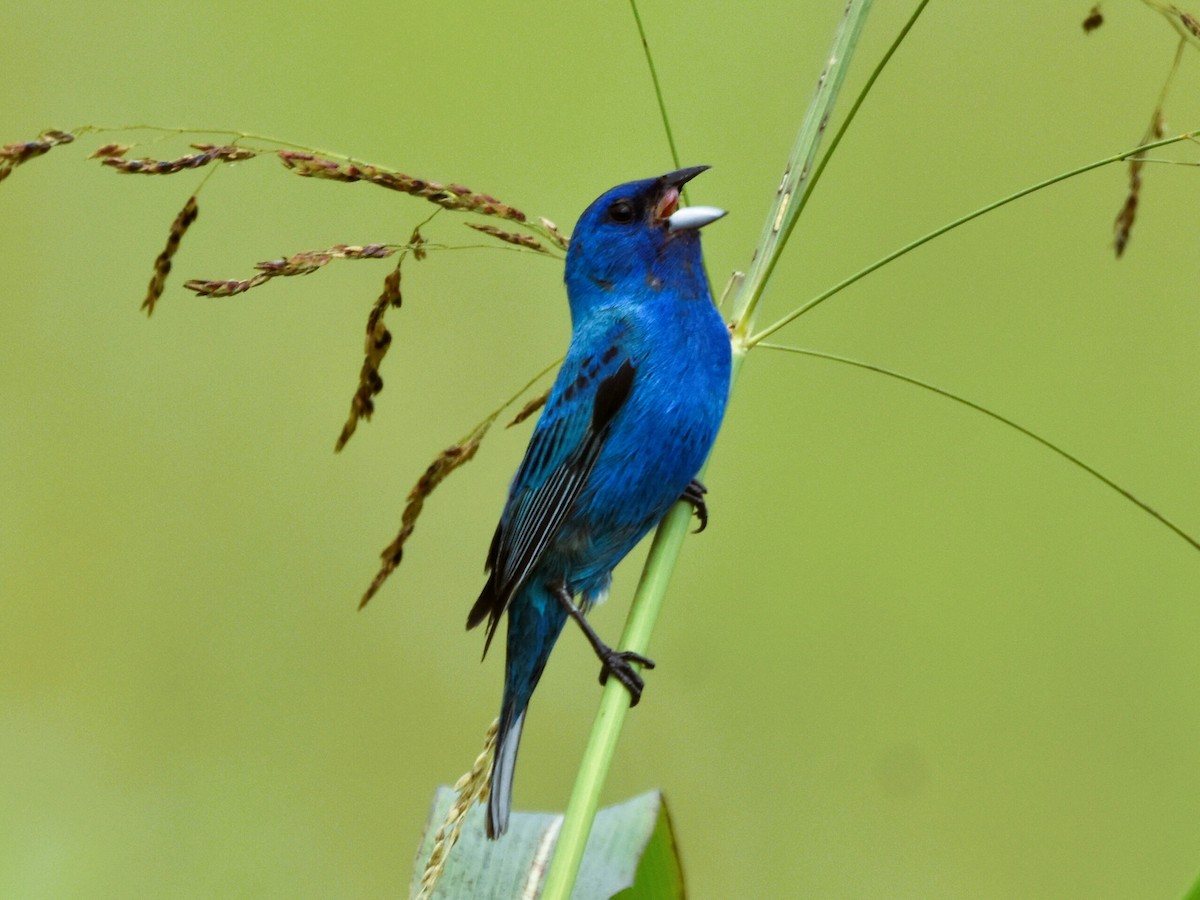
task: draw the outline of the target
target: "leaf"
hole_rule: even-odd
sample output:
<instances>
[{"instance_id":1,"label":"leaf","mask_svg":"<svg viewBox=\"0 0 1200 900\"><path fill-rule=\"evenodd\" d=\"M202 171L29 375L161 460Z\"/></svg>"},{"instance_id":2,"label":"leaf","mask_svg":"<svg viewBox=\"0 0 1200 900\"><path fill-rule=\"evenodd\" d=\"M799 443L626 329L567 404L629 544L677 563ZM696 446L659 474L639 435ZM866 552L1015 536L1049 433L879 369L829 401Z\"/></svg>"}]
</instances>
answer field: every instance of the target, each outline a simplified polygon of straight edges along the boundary
<instances>
[{"instance_id":1,"label":"leaf","mask_svg":"<svg viewBox=\"0 0 1200 900\"><path fill-rule=\"evenodd\" d=\"M656 794L660 801L658 816L653 833L641 856L633 886L615 895L619 900L665 900L669 898L684 898L686 894L682 865L665 800L660 794Z\"/></svg>"},{"instance_id":2,"label":"leaf","mask_svg":"<svg viewBox=\"0 0 1200 900\"><path fill-rule=\"evenodd\" d=\"M685 896L682 872L665 800L660 791L652 791L599 811L589 838L572 895L573 900L606 900L615 896L625 900L676 900ZM511 817L508 832L498 841L488 841L484 829L484 810L478 805L468 813L462 835L446 865L444 875L431 896L437 900L506 900L516 897L537 897L540 891L562 820L561 814L518 812ZM438 829L456 795L452 789L439 786L418 854L409 896L415 896Z\"/></svg>"},{"instance_id":3,"label":"leaf","mask_svg":"<svg viewBox=\"0 0 1200 900\"><path fill-rule=\"evenodd\" d=\"M1200 900L1200 879L1198 879L1192 886L1182 900Z\"/></svg>"}]
</instances>

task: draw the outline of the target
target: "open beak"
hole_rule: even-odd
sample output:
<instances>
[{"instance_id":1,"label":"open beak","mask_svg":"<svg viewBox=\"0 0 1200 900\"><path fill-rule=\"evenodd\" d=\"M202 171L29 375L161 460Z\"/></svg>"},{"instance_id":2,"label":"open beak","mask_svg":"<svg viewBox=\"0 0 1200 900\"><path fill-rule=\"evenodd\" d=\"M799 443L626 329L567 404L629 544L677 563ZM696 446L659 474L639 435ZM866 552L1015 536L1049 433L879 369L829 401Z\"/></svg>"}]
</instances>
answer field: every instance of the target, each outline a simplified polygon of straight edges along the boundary
<instances>
[{"instance_id":1,"label":"open beak","mask_svg":"<svg viewBox=\"0 0 1200 900\"><path fill-rule=\"evenodd\" d=\"M668 231L674 232L698 229L726 215L726 211L715 207L699 206L679 208L678 204L681 186L709 168L708 166L697 166L678 170L661 176L659 180L663 183L664 189L656 210L656 218L666 222Z\"/></svg>"}]
</instances>

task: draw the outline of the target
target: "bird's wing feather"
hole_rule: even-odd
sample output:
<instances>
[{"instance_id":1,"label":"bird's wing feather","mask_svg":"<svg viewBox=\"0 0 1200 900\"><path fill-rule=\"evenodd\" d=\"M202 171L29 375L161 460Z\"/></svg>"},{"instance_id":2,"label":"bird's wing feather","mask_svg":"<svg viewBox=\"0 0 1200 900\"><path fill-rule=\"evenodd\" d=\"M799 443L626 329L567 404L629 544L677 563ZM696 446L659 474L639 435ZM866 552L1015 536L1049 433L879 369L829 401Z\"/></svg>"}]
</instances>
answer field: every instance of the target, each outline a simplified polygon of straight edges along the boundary
<instances>
[{"instance_id":1,"label":"bird's wing feather","mask_svg":"<svg viewBox=\"0 0 1200 900\"><path fill-rule=\"evenodd\" d=\"M603 353L565 362L553 395L531 439L488 554L487 567L491 575L468 617L468 629L489 618L485 654L499 621L511 599L537 565L585 485L607 437L610 423L630 395L636 371L632 361L614 345Z\"/></svg>"}]
</instances>

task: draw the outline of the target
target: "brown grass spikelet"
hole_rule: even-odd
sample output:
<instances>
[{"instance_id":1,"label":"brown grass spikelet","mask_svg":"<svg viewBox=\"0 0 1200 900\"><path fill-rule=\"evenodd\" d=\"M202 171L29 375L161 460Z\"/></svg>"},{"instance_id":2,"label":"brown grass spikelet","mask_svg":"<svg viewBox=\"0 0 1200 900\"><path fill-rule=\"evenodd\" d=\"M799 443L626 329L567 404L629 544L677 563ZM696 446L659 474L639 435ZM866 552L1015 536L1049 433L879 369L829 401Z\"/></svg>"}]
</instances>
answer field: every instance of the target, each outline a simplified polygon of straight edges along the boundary
<instances>
[{"instance_id":1,"label":"brown grass spikelet","mask_svg":"<svg viewBox=\"0 0 1200 900\"><path fill-rule=\"evenodd\" d=\"M157 301L161 296L165 287L166 279L172 267L172 260L178 249L182 238L198 215L198 207L196 197L191 195L172 224L166 246L155 260L154 273L149 283L147 294L141 306L145 310L148 317L152 315Z\"/></svg>"},{"instance_id":2,"label":"brown grass spikelet","mask_svg":"<svg viewBox=\"0 0 1200 900\"><path fill-rule=\"evenodd\" d=\"M16 167L44 154L57 145L73 142L76 138L72 133L56 130L48 130L41 133L37 139L32 141L12 143L0 147L0 181L4 180Z\"/></svg>"},{"instance_id":3,"label":"brown grass spikelet","mask_svg":"<svg viewBox=\"0 0 1200 900\"><path fill-rule=\"evenodd\" d=\"M486 802L490 791L490 775L499 725L498 718L491 723L485 734L485 745L469 771L459 778L453 787L457 794L434 838L434 845L421 877L420 889L414 900L429 900L444 871L450 854L459 839L467 813L475 802Z\"/></svg>"},{"instance_id":4,"label":"brown grass spikelet","mask_svg":"<svg viewBox=\"0 0 1200 900\"><path fill-rule=\"evenodd\" d=\"M327 249L301 252L285 258L263 261L254 265L260 273L246 280L223 280L193 279L186 282L184 287L200 296L211 297L225 297L237 295L265 283L275 277L311 274L335 259L373 259L389 257L400 249L394 245L380 244L363 245L337 245Z\"/></svg>"},{"instance_id":5,"label":"brown grass spikelet","mask_svg":"<svg viewBox=\"0 0 1200 900\"><path fill-rule=\"evenodd\" d=\"M495 419L493 414L461 440L442 451L427 468L410 492L401 519L401 527L396 537L381 553L382 565L360 602L359 609L363 609L402 560L404 544L411 535L426 499L441 482L455 470L470 461L476 453L482 441Z\"/></svg>"},{"instance_id":6,"label":"brown grass spikelet","mask_svg":"<svg viewBox=\"0 0 1200 900\"><path fill-rule=\"evenodd\" d=\"M267 277L290 276L311 274L331 262L334 257L331 251L303 251L289 257L258 262L253 266Z\"/></svg>"},{"instance_id":7,"label":"brown grass spikelet","mask_svg":"<svg viewBox=\"0 0 1200 900\"><path fill-rule=\"evenodd\" d=\"M523 222L528 218L523 212L488 195L474 192L461 185L446 185L368 164L328 159L312 153L280 149L277 154L284 166L301 176L352 183L364 181L424 199L449 210L470 212Z\"/></svg>"},{"instance_id":8,"label":"brown grass spikelet","mask_svg":"<svg viewBox=\"0 0 1200 900\"><path fill-rule=\"evenodd\" d=\"M562 250L567 250L569 245L569 239L561 233L556 223L545 217L539 217L539 222L551 240Z\"/></svg>"},{"instance_id":9,"label":"brown grass spikelet","mask_svg":"<svg viewBox=\"0 0 1200 900\"><path fill-rule=\"evenodd\" d=\"M401 272L399 263L385 278L383 290L373 306L367 320L364 361L360 371L359 383L352 398L350 412L335 445L335 452L340 452L354 433L360 418L369 420L374 411L374 396L382 390L383 380L378 371L392 341L392 335L384 323L384 315L389 307L401 307L402 297L400 288Z\"/></svg>"},{"instance_id":10,"label":"brown grass spikelet","mask_svg":"<svg viewBox=\"0 0 1200 900\"><path fill-rule=\"evenodd\" d=\"M1145 4L1164 16L1179 35L1185 40L1200 47L1200 19L1175 5L1157 0L1142 0Z\"/></svg>"},{"instance_id":11,"label":"brown grass spikelet","mask_svg":"<svg viewBox=\"0 0 1200 900\"><path fill-rule=\"evenodd\" d=\"M186 281L183 287L194 292L199 296L210 297L227 297L242 293L269 280L269 276L260 274L246 280L210 280L194 279Z\"/></svg>"},{"instance_id":12,"label":"brown grass spikelet","mask_svg":"<svg viewBox=\"0 0 1200 900\"><path fill-rule=\"evenodd\" d=\"M309 274L326 265L334 259L372 259L385 258L397 252L398 248L392 245L379 244L367 245L337 245L326 250L304 251L283 259L264 261L256 264L255 268L269 277Z\"/></svg>"},{"instance_id":13,"label":"brown grass spikelet","mask_svg":"<svg viewBox=\"0 0 1200 900\"><path fill-rule=\"evenodd\" d=\"M311 153L280 149L277 154L284 166L303 177L311 177L329 180L352 182L361 180L363 176L357 166L349 163L340 163L334 160L322 159Z\"/></svg>"},{"instance_id":14,"label":"brown grass spikelet","mask_svg":"<svg viewBox=\"0 0 1200 900\"><path fill-rule=\"evenodd\" d=\"M203 144L195 144L191 145L202 152L190 154L172 160L158 160L149 158L125 159L120 155L108 154L101 158L101 164L126 174L173 174L186 170L204 166L214 161L233 162L246 160L257 156L256 152L243 148L234 146Z\"/></svg>"},{"instance_id":15,"label":"brown grass spikelet","mask_svg":"<svg viewBox=\"0 0 1200 900\"><path fill-rule=\"evenodd\" d=\"M409 239L408 246L417 262L425 259L428 251L424 248L427 241L421 233L418 225L413 231Z\"/></svg>"},{"instance_id":16,"label":"brown grass spikelet","mask_svg":"<svg viewBox=\"0 0 1200 900\"><path fill-rule=\"evenodd\" d=\"M1114 221L1114 248L1117 258L1121 257L1128 244L1136 217L1142 185L1142 172L1146 161L1141 157L1136 156L1129 159L1129 189L1124 202ZM1162 137L1165 132L1161 103L1155 110L1150 123L1141 143L1145 144Z\"/></svg>"},{"instance_id":17,"label":"brown grass spikelet","mask_svg":"<svg viewBox=\"0 0 1200 900\"><path fill-rule=\"evenodd\" d=\"M117 143L108 143L98 148L89 155L88 159L99 159L125 156L131 148L131 146Z\"/></svg>"},{"instance_id":18,"label":"brown grass spikelet","mask_svg":"<svg viewBox=\"0 0 1200 900\"><path fill-rule=\"evenodd\" d=\"M539 396L532 399L525 404L522 408L506 426L506 428L511 428L523 422L544 406L548 399L550 391L549 389Z\"/></svg>"},{"instance_id":19,"label":"brown grass spikelet","mask_svg":"<svg viewBox=\"0 0 1200 900\"><path fill-rule=\"evenodd\" d=\"M405 543L413 531L426 499L438 485L455 470L472 459L489 430L503 412L514 404L542 378L562 363L561 357L543 368L507 400L483 419L461 440L445 450L430 464L409 493L401 518L401 527L396 537L381 553L382 565L360 602L359 609L364 607L401 562ZM522 413L527 416L536 410L541 398L527 405Z\"/></svg>"},{"instance_id":20,"label":"brown grass spikelet","mask_svg":"<svg viewBox=\"0 0 1200 900\"><path fill-rule=\"evenodd\" d=\"M487 234L507 243L544 253L550 252L547 248L533 237L503 230L495 226L471 222L465 222L466 226L480 232Z\"/></svg>"},{"instance_id":21,"label":"brown grass spikelet","mask_svg":"<svg viewBox=\"0 0 1200 900\"><path fill-rule=\"evenodd\" d=\"M335 445L335 452L340 452L354 433L361 418L369 421L374 411L374 397L384 388L380 371L381 363L392 341L392 335L383 322L388 308L399 308L402 304L401 281L401 266L405 257L410 252L417 261L427 258L426 241L418 225L413 231L394 268L384 280L383 290L373 305L367 319L364 362L360 370L359 382L351 401L350 413ZM396 249L381 245L369 245L360 249L363 255L389 255ZM388 249L390 253L382 253L382 249Z\"/></svg>"}]
</instances>

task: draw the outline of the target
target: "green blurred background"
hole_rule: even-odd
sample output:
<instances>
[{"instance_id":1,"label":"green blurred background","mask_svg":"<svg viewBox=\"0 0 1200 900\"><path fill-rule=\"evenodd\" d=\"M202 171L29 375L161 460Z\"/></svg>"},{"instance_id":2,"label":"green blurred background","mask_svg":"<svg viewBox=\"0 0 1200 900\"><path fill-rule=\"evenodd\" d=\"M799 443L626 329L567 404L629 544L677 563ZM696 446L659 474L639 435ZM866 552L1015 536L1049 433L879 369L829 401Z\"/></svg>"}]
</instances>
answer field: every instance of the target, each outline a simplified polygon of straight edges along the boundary
<instances>
[{"instance_id":1,"label":"green blurred background","mask_svg":"<svg viewBox=\"0 0 1200 900\"><path fill-rule=\"evenodd\" d=\"M502 653L478 663L483 635L462 631L507 484L529 431L498 432L429 502L403 566L364 613L354 608L397 524L404 496L428 462L565 346L568 324L558 262L505 252L445 253L409 267L377 414L339 457L332 452L361 364L362 324L390 263L344 262L228 300L197 300L179 287L187 277L246 278L254 262L343 242L402 241L430 207L378 188L298 180L268 158L221 170L206 187L160 308L150 322L137 309L172 219L203 173L147 178L115 175L84 156L113 135L81 141L20 168L0 188L0 378L0 897L379 897L403 895L432 790L468 767L498 706ZM708 474L712 526L687 546L650 653L660 662L625 733L605 798L611 802L659 785L671 803L693 897L1178 897L1200 870L1200 554L1127 502L1013 430L913 387L833 364L761 350L747 364ZM624 4L150 3L12 5L0 41L9 79L0 99L0 142L32 139L42 128L147 123L247 129L489 192L565 227L604 188L671 168L631 13ZM991 405L1079 455L1199 534L1197 169L1153 166L1127 258L1113 261L1110 224L1125 195L1125 171L1110 166L1003 209L886 268L788 329L779 338L892 366ZM1141 3L1109 1L1106 26L1086 38L1079 27L1090 2L932 5L876 89L815 196L766 300L764 323L902 242L1025 184L1137 144L1171 61L1176 35ZM843 3L645 3L644 13L685 164L711 163L691 198L732 212L704 235L714 283L746 264ZM561 809L599 697L592 651L568 634L547 671L526 728L515 794L521 808ZM882 2L870 20L848 87L858 87L912 6ZM1200 127L1200 54L1189 53L1167 109L1169 131ZM594 616L601 634L618 634L643 551L620 569L612 600ZM433 240L479 243L446 214L426 231ZM165 157L187 152L178 140L135 150Z\"/></svg>"}]
</instances>

